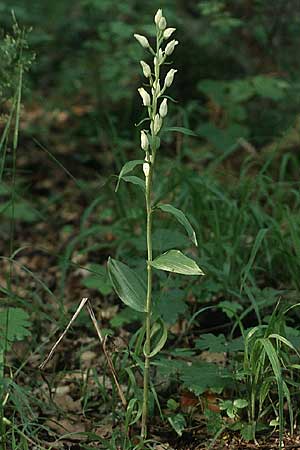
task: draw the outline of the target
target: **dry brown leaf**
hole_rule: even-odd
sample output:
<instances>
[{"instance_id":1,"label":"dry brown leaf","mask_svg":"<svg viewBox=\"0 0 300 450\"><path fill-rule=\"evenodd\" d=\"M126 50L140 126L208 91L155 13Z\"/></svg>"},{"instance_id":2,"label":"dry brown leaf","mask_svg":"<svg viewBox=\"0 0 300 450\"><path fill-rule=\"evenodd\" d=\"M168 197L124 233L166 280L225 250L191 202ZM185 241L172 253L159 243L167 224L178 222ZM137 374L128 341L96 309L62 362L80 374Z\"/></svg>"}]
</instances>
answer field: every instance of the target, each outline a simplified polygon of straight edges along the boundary
<instances>
[{"instance_id":1,"label":"dry brown leaf","mask_svg":"<svg viewBox=\"0 0 300 450\"><path fill-rule=\"evenodd\" d=\"M81 361L81 366L84 368L88 368L92 366L92 362L97 356L97 354L95 352L87 350L88 351L83 352L80 357Z\"/></svg>"},{"instance_id":2,"label":"dry brown leaf","mask_svg":"<svg viewBox=\"0 0 300 450\"><path fill-rule=\"evenodd\" d=\"M59 421L54 417L47 420L45 424L48 427L57 434L62 435L70 433L72 433L72 436L67 436L72 438L72 440L81 440L85 439L85 436L76 434L77 433L81 433L87 431L85 430L85 426L83 423L75 421L71 421L70 419L63 419Z\"/></svg>"},{"instance_id":3,"label":"dry brown leaf","mask_svg":"<svg viewBox=\"0 0 300 450\"><path fill-rule=\"evenodd\" d=\"M74 400L69 394L65 394L63 395L54 395L53 400L56 404L58 406L64 410L64 411L80 413L81 411L81 401L79 400Z\"/></svg>"}]
</instances>

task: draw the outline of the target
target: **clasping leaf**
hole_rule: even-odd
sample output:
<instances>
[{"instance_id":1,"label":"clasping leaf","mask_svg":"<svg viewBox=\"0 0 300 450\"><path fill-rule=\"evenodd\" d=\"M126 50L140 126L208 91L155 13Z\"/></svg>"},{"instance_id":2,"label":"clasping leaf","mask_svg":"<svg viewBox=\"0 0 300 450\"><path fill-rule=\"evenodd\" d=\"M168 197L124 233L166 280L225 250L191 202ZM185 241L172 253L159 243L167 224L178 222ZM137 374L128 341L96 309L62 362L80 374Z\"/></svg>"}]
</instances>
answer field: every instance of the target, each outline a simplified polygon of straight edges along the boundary
<instances>
[{"instance_id":1,"label":"clasping leaf","mask_svg":"<svg viewBox=\"0 0 300 450\"><path fill-rule=\"evenodd\" d=\"M143 351L145 356L149 358L153 357L160 352L160 351L164 346L167 340L168 332L167 328L165 323L161 320L161 319L154 323L154 324L151 330L151 339L156 336L161 329L161 335L156 344L153 350L148 354L147 355L146 348L146 342L144 345Z\"/></svg>"}]
</instances>

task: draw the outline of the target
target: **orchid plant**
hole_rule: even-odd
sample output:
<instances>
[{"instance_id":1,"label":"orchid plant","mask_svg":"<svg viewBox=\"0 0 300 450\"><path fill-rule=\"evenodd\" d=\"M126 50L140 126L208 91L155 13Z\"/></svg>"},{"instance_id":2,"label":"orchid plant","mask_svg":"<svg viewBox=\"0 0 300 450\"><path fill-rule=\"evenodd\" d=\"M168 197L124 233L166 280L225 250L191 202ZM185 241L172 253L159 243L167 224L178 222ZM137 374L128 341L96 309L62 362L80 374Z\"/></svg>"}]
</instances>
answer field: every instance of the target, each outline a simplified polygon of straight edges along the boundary
<instances>
[{"instance_id":1,"label":"orchid plant","mask_svg":"<svg viewBox=\"0 0 300 450\"><path fill-rule=\"evenodd\" d=\"M141 140L140 145L144 155L144 159L129 161L123 167L119 175L116 190L118 189L121 181L132 182L141 186L145 194L146 235L147 249L146 267L147 275L147 283L133 270L123 263L110 258L108 262L108 271L114 289L121 300L128 306L145 314L144 324L141 330L141 335L144 340L143 397L141 427L141 436L143 440L147 438L147 427L149 404L150 362L161 350L166 342L168 334L166 324L159 318L154 315L152 306L153 288L153 270L160 270L187 275L205 275L195 261L175 248L160 255L153 255L153 216L158 210L173 215L186 231L193 243L197 246L197 241L195 233L187 217L180 209L166 203L158 204L155 200L153 192L154 174L157 156L161 145L160 137L168 111L168 101L170 97L166 96L166 91L171 87L177 70L171 67L164 76L163 73L164 65L171 66L167 60L173 53L179 42L174 39L170 40L176 29L168 26L161 8L156 13L154 19L156 30L156 46L152 46L147 38L139 34L134 35L139 44L152 56L153 60L152 68L146 61L140 61L143 74L146 80L144 86L138 89L143 104L147 112L147 117L141 123L149 122L149 129L141 129L140 136ZM144 179L127 175L138 165L142 166Z\"/></svg>"}]
</instances>

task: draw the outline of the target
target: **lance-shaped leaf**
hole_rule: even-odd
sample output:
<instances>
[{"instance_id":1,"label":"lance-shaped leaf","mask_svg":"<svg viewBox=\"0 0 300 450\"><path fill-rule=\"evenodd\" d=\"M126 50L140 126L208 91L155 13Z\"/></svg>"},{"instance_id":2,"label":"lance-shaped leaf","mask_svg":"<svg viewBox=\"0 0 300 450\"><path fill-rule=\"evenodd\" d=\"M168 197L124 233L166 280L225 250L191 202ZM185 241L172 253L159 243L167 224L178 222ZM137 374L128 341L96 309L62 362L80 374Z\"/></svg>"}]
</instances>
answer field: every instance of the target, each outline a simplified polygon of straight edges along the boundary
<instances>
[{"instance_id":1,"label":"lance-shaped leaf","mask_svg":"<svg viewBox=\"0 0 300 450\"><path fill-rule=\"evenodd\" d=\"M123 181L131 183L137 185L145 192L145 181L140 178L136 176L126 176L122 177L122 179Z\"/></svg>"},{"instance_id":2,"label":"lance-shaped leaf","mask_svg":"<svg viewBox=\"0 0 300 450\"><path fill-rule=\"evenodd\" d=\"M170 128L165 128L164 132L177 132L190 136L199 136L198 134L191 130L187 128L183 127L168 127Z\"/></svg>"},{"instance_id":3,"label":"lance-shaped leaf","mask_svg":"<svg viewBox=\"0 0 300 450\"><path fill-rule=\"evenodd\" d=\"M192 241L195 245L196 246L198 246L196 235L194 230L189 221L183 212L179 209L169 204L162 204L157 206L157 208L161 209L161 210L170 214L174 216L180 224L182 224L186 230L188 235Z\"/></svg>"},{"instance_id":4,"label":"lance-shaped leaf","mask_svg":"<svg viewBox=\"0 0 300 450\"><path fill-rule=\"evenodd\" d=\"M137 165L142 165L146 161L142 160L131 160L133 161L128 161L128 162L124 164L119 174L117 184L115 189L115 193L118 190L120 182L124 175L125 175L131 172Z\"/></svg>"},{"instance_id":5,"label":"lance-shaped leaf","mask_svg":"<svg viewBox=\"0 0 300 450\"><path fill-rule=\"evenodd\" d=\"M146 348L146 344L145 342L143 350L145 357L146 355L149 359L153 357L160 352L160 351L164 346L167 340L168 335L168 331L165 323L160 319L158 321L154 323L153 327L152 327L150 335L152 340L160 331L161 333L154 347L150 352L151 353L147 354Z\"/></svg>"},{"instance_id":6,"label":"lance-shaped leaf","mask_svg":"<svg viewBox=\"0 0 300 450\"><path fill-rule=\"evenodd\" d=\"M107 266L110 279L113 287L115 291L124 304L128 306L137 311L144 312L146 311L146 286L143 280L139 277L135 271L131 269L125 264L111 258L109 258Z\"/></svg>"},{"instance_id":7,"label":"lance-shaped leaf","mask_svg":"<svg viewBox=\"0 0 300 450\"><path fill-rule=\"evenodd\" d=\"M181 274L188 275L204 275L203 271L199 267L195 261L188 257L178 250L171 250L166 252L154 259L151 263L152 267L162 270Z\"/></svg>"}]
</instances>

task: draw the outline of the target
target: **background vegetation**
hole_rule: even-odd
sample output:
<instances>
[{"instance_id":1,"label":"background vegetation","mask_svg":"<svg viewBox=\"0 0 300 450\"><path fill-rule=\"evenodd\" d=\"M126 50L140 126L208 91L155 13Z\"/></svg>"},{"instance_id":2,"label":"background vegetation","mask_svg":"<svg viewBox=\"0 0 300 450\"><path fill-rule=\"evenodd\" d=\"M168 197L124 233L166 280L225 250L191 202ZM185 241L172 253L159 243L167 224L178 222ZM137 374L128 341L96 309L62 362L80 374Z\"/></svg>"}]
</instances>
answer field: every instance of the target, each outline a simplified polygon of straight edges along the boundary
<instances>
[{"instance_id":1,"label":"background vegetation","mask_svg":"<svg viewBox=\"0 0 300 450\"><path fill-rule=\"evenodd\" d=\"M170 107L167 127L183 127L194 131L190 135L177 132L166 134L161 149L156 197L167 199L185 212L196 231L199 247L196 253L181 226L162 213L155 224L154 251L160 253L175 247L189 251L206 274L201 280L161 274L156 277L156 288L162 285L165 295L155 301L157 312L169 325L168 345L155 362L152 395L153 439L179 449L195 446L228 435L236 444L240 439L253 440L257 434L277 445L278 431L284 427L286 441L297 426L299 403L299 312L297 308L300 287L299 144L300 63L298 58L300 13L298 0L217 0L203 1L189 0L141 1L89 0L38 2L31 0L8 0L0 3L1 46L0 51L1 131L0 152L0 266L0 350L1 444L4 449L33 447L32 440L43 448L59 448L60 442L69 442L70 448L119 448L133 448L141 385L131 374L139 373L139 357L134 338L142 317L123 307L113 293L106 271L107 256L116 256L142 272L145 249L144 197L139 187L123 183L115 195L116 175L128 159L141 159L138 130L134 125L143 118L137 91L142 82L138 62L144 56L132 33L153 35L152 16L160 6L169 22L177 28L176 37L180 42L173 59L178 72L170 93L177 102ZM125 417L105 368L105 362L86 312L82 312L44 373L36 369L84 296L90 297L103 330L109 337L107 344L128 399L138 400Z\"/></svg>"}]
</instances>

